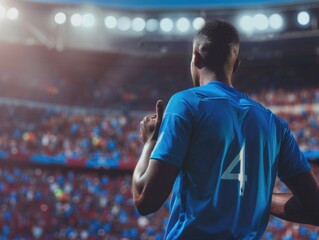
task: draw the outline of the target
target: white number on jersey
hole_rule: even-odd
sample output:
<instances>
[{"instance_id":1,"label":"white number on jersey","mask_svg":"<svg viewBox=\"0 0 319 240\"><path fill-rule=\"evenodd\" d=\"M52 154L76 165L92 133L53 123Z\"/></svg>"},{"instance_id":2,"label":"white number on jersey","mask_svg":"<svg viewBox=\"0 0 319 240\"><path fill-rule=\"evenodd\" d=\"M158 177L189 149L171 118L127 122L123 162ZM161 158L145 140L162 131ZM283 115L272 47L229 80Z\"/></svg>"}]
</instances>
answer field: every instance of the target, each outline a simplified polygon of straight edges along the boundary
<instances>
[{"instance_id":1,"label":"white number on jersey","mask_svg":"<svg viewBox=\"0 0 319 240\"><path fill-rule=\"evenodd\" d=\"M245 183L247 180L247 175L245 175L245 144L244 144L239 153L230 164L224 172L221 177L221 179L226 180L238 180L240 183L240 196L243 196L244 194L245 187ZM232 173L233 170L238 163L239 161L240 163L240 172L238 173Z\"/></svg>"}]
</instances>

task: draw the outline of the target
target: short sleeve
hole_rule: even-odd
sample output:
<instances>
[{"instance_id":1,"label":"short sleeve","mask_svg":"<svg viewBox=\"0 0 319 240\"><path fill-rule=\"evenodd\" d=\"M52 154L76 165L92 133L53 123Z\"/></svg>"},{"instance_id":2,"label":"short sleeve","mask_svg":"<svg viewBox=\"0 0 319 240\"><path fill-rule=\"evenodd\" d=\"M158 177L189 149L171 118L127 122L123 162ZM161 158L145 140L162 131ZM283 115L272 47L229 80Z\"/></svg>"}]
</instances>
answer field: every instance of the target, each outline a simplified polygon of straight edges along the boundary
<instances>
[{"instance_id":1,"label":"short sleeve","mask_svg":"<svg viewBox=\"0 0 319 240\"><path fill-rule=\"evenodd\" d=\"M161 161L163 161L181 168L190 142L192 125L192 114L188 106L189 104L188 100L183 92L175 94L170 100L165 111L159 133L158 139L153 151L151 155L151 159L155 159Z\"/></svg>"},{"instance_id":2,"label":"short sleeve","mask_svg":"<svg viewBox=\"0 0 319 240\"><path fill-rule=\"evenodd\" d=\"M280 150L278 175L281 180L283 180L311 170L310 164L309 163L305 158L301 151L300 150L296 141L292 133L288 127L287 125L286 127L283 139Z\"/></svg>"}]
</instances>

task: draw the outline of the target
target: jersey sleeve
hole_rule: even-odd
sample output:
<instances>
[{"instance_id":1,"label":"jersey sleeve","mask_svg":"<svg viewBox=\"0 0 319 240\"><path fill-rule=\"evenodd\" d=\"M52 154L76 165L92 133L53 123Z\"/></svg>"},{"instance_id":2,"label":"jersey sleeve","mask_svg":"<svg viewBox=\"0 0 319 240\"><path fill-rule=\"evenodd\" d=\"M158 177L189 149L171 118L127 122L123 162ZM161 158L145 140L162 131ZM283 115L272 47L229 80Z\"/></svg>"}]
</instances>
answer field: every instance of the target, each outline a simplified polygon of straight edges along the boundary
<instances>
[{"instance_id":1,"label":"jersey sleeve","mask_svg":"<svg viewBox=\"0 0 319 240\"><path fill-rule=\"evenodd\" d=\"M188 101L185 95L182 91L181 93L175 94L170 100L165 111L159 133L158 139L153 151L151 155L151 159L162 161L176 166L181 169L190 142L192 125L192 114L188 106Z\"/></svg>"},{"instance_id":2,"label":"jersey sleeve","mask_svg":"<svg viewBox=\"0 0 319 240\"><path fill-rule=\"evenodd\" d=\"M280 150L278 176L281 180L285 180L286 179L311 170L310 164L309 163L305 158L301 151L300 150L298 145L293 135L288 126L286 126L283 139Z\"/></svg>"}]
</instances>

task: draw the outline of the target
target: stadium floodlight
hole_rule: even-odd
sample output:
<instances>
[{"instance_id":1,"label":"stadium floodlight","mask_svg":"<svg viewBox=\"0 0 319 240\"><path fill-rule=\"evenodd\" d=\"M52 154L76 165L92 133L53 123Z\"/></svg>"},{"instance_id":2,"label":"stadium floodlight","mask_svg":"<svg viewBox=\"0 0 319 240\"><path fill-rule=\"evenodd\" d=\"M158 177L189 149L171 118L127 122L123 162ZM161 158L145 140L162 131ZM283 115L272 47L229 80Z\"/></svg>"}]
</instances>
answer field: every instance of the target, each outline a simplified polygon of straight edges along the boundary
<instances>
[{"instance_id":1,"label":"stadium floodlight","mask_svg":"<svg viewBox=\"0 0 319 240\"><path fill-rule=\"evenodd\" d=\"M197 30L201 29L204 25L205 24L205 20L201 17L198 17L193 20L193 24L192 24L194 29Z\"/></svg>"},{"instance_id":2,"label":"stadium floodlight","mask_svg":"<svg viewBox=\"0 0 319 240\"><path fill-rule=\"evenodd\" d=\"M276 13L274 14L272 14L269 18L269 23L270 27L276 30L280 29L281 27L282 29L283 24L283 20L282 16Z\"/></svg>"},{"instance_id":3,"label":"stadium floodlight","mask_svg":"<svg viewBox=\"0 0 319 240\"><path fill-rule=\"evenodd\" d=\"M107 16L104 21L106 27L110 29L114 29L116 27L117 23L117 19L113 16Z\"/></svg>"},{"instance_id":4,"label":"stadium floodlight","mask_svg":"<svg viewBox=\"0 0 319 240\"><path fill-rule=\"evenodd\" d=\"M183 17L179 19L178 19L176 23L176 28L181 32L187 32L189 30L190 26L190 22L187 18Z\"/></svg>"},{"instance_id":5,"label":"stadium floodlight","mask_svg":"<svg viewBox=\"0 0 319 240\"><path fill-rule=\"evenodd\" d=\"M240 26L242 29L243 30L246 32L250 32L252 31L254 26L253 23L253 18L249 16L246 15L246 16L241 17L240 22Z\"/></svg>"},{"instance_id":6,"label":"stadium floodlight","mask_svg":"<svg viewBox=\"0 0 319 240\"><path fill-rule=\"evenodd\" d=\"M310 16L308 12L304 11L300 12L299 12L297 16L297 19L299 24L304 26L309 24L310 20Z\"/></svg>"},{"instance_id":7,"label":"stadium floodlight","mask_svg":"<svg viewBox=\"0 0 319 240\"><path fill-rule=\"evenodd\" d=\"M163 32L168 32L172 31L173 27L173 21L169 18L163 18L160 22L160 27Z\"/></svg>"},{"instance_id":8,"label":"stadium floodlight","mask_svg":"<svg viewBox=\"0 0 319 240\"><path fill-rule=\"evenodd\" d=\"M253 21L254 27L258 30L265 30L267 29L269 25L269 21L267 17L263 14L257 14L253 17Z\"/></svg>"},{"instance_id":9,"label":"stadium floodlight","mask_svg":"<svg viewBox=\"0 0 319 240\"><path fill-rule=\"evenodd\" d=\"M82 23L85 27L89 27L88 28L93 26L95 22L95 19L93 15L89 13L85 14L84 13Z\"/></svg>"},{"instance_id":10,"label":"stadium floodlight","mask_svg":"<svg viewBox=\"0 0 319 240\"><path fill-rule=\"evenodd\" d=\"M154 19L149 19L148 21L147 19L146 26L146 30L149 32L156 32L154 31L158 30L159 24L158 20Z\"/></svg>"},{"instance_id":11,"label":"stadium floodlight","mask_svg":"<svg viewBox=\"0 0 319 240\"><path fill-rule=\"evenodd\" d=\"M132 25L132 29L135 31L139 32L144 30L146 25L145 20L139 17L134 19L133 18Z\"/></svg>"},{"instance_id":12,"label":"stadium floodlight","mask_svg":"<svg viewBox=\"0 0 319 240\"><path fill-rule=\"evenodd\" d=\"M0 20L4 18L6 14L5 9L4 7L0 5Z\"/></svg>"},{"instance_id":13,"label":"stadium floodlight","mask_svg":"<svg viewBox=\"0 0 319 240\"><path fill-rule=\"evenodd\" d=\"M76 27L78 27L82 24L83 20L82 16L79 14L77 13L72 15L70 21L71 19L71 24Z\"/></svg>"},{"instance_id":14,"label":"stadium floodlight","mask_svg":"<svg viewBox=\"0 0 319 240\"><path fill-rule=\"evenodd\" d=\"M55 15L54 19L56 23L60 25L65 23L66 21L66 16L63 12L59 12Z\"/></svg>"},{"instance_id":15,"label":"stadium floodlight","mask_svg":"<svg viewBox=\"0 0 319 240\"><path fill-rule=\"evenodd\" d=\"M120 17L117 22L117 26L119 30L124 31L126 31L130 29L131 25L131 19L127 17L123 16L124 17Z\"/></svg>"},{"instance_id":16,"label":"stadium floodlight","mask_svg":"<svg viewBox=\"0 0 319 240\"><path fill-rule=\"evenodd\" d=\"M14 7L10 8L7 12L7 18L11 20L16 20L19 16L19 12L17 8Z\"/></svg>"}]
</instances>

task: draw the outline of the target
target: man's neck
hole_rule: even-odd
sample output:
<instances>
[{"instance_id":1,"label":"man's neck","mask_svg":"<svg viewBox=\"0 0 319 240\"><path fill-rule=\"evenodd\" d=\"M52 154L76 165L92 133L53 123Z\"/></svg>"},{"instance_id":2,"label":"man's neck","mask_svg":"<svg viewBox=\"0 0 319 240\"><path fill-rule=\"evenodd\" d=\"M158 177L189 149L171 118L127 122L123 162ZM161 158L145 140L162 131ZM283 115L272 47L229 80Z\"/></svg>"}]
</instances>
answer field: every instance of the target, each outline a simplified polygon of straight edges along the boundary
<instances>
[{"instance_id":1,"label":"man's neck","mask_svg":"<svg viewBox=\"0 0 319 240\"><path fill-rule=\"evenodd\" d=\"M230 78L224 75L226 74L217 75L216 73L212 72L205 71L201 76L200 79L199 83L201 87L211 82L217 81L222 82L228 86L231 87L233 87L232 84L231 78Z\"/></svg>"}]
</instances>

